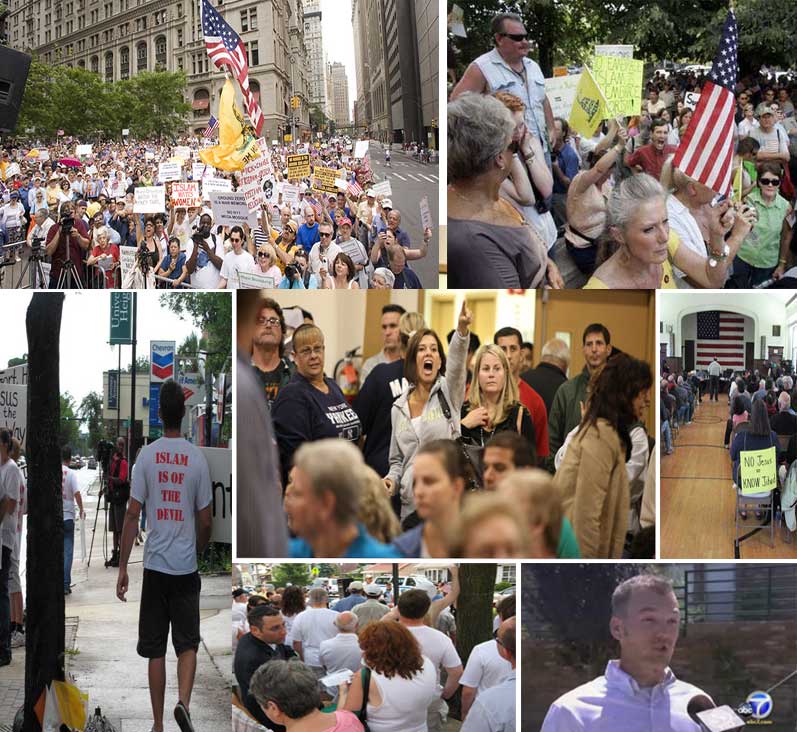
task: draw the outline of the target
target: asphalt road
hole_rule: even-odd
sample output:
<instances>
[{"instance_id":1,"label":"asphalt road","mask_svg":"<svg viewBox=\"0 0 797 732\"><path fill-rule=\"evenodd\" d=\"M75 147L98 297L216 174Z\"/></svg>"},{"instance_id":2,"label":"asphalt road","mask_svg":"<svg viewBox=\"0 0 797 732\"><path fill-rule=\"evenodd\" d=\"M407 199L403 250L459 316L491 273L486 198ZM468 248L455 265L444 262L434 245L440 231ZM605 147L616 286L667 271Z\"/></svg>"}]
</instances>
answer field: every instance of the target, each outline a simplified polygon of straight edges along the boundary
<instances>
[{"instance_id":1,"label":"asphalt road","mask_svg":"<svg viewBox=\"0 0 797 732\"><path fill-rule=\"evenodd\" d=\"M392 151L391 167L385 167L383 146L379 143L372 141L369 149L371 165L375 182L390 180L392 191L391 198L395 208L401 212L401 228L407 230L414 248L422 242L422 229L419 202L425 195L428 199L432 219L435 223L427 257L421 260L411 261L412 268L418 275L425 289L438 287L439 239L439 166L435 164L423 164L399 151Z\"/></svg>"}]
</instances>

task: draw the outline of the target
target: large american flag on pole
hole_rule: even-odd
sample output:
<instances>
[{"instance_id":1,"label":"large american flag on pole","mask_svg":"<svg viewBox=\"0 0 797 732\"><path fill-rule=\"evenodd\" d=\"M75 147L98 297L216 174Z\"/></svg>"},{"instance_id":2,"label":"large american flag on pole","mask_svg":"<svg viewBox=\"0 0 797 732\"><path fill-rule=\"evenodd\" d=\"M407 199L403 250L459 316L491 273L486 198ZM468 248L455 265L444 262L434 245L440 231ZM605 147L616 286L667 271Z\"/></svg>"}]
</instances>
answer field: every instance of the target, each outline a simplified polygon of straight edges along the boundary
<instances>
[{"instance_id":1,"label":"large american flag on pole","mask_svg":"<svg viewBox=\"0 0 797 732\"><path fill-rule=\"evenodd\" d=\"M735 15L731 9L725 21L717 55L704 85L694 114L676 152L673 163L687 176L700 182L720 194L727 194L730 190L732 170L735 103L734 91L737 79L737 52L738 36Z\"/></svg>"},{"instance_id":2,"label":"large american flag on pole","mask_svg":"<svg viewBox=\"0 0 797 732\"><path fill-rule=\"evenodd\" d=\"M697 312L696 368L705 369L716 358L723 369L743 370L745 366L745 318L741 314L719 311Z\"/></svg>"},{"instance_id":3,"label":"large american flag on pole","mask_svg":"<svg viewBox=\"0 0 797 732\"><path fill-rule=\"evenodd\" d=\"M215 66L221 70L225 66L230 67L230 71L239 82L250 119L257 135L261 134L264 119L262 112L249 87L247 54L245 45L241 39L207 0L202 0L202 28L208 55Z\"/></svg>"}]
</instances>

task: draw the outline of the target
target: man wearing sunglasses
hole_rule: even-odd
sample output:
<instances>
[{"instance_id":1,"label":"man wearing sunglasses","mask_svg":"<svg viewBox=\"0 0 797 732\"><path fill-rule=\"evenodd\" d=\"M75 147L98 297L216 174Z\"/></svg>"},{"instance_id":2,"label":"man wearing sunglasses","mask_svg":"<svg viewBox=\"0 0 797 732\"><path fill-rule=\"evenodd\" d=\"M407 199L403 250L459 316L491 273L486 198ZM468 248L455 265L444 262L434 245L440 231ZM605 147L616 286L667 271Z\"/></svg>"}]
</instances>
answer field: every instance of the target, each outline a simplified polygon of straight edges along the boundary
<instances>
[{"instance_id":1,"label":"man wearing sunglasses","mask_svg":"<svg viewBox=\"0 0 797 732\"><path fill-rule=\"evenodd\" d=\"M224 257L220 273L219 289L232 288L238 288L237 272L258 272L257 267L251 254L243 248L245 243L245 235L243 229L238 226L233 226L230 231L229 238L232 248Z\"/></svg>"},{"instance_id":2,"label":"man wearing sunglasses","mask_svg":"<svg viewBox=\"0 0 797 732\"><path fill-rule=\"evenodd\" d=\"M530 46L526 29L520 16L512 13L502 13L495 16L491 25L494 36L495 48L474 60L452 92L451 101L466 91L484 94L492 94L497 91L509 92L519 97L525 105L525 126L541 140L550 167L550 152L555 139L555 129L553 113L545 92L544 77L538 64L528 57Z\"/></svg>"}]
</instances>

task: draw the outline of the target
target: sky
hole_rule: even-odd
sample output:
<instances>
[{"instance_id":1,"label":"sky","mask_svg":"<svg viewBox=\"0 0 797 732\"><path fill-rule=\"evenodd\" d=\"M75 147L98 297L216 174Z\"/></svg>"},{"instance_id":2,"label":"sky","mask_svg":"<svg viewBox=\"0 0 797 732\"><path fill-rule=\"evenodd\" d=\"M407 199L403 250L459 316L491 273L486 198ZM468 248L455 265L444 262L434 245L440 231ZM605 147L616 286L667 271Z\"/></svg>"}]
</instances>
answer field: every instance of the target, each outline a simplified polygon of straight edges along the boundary
<instances>
[{"instance_id":1,"label":"sky","mask_svg":"<svg viewBox=\"0 0 797 732\"><path fill-rule=\"evenodd\" d=\"M62 315L60 346L60 393L70 392L77 405L91 390L103 394L103 371L118 368L118 349L122 348L122 369L130 363L132 346L112 346L108 344L110 325L110 292L106 291L66 292ZM149 340L175 340L177 348L194 330L192 322L180 320L171 310L160 307L158 291L137 292L138 322L136 356L149 357ZM28 352L25 317L32 294L25 290L3 291L3 304L6 314L13 313L16 317L5 317L0 340L0 369L6 368L9 359L19 357Z\"/></svg>"},{"instance_id":2,"label":"sky","mask_svg":"<svg viewBox=\"0 0 797 732\"><path fill-rule=\"evenodd\" d=\"M353 34L351 0L321 0L322 22L322 37L324 49L328 62L342 62L346 68L349 91L350 113L356 99L356 71Z\"/></svg>"}]
</instances>

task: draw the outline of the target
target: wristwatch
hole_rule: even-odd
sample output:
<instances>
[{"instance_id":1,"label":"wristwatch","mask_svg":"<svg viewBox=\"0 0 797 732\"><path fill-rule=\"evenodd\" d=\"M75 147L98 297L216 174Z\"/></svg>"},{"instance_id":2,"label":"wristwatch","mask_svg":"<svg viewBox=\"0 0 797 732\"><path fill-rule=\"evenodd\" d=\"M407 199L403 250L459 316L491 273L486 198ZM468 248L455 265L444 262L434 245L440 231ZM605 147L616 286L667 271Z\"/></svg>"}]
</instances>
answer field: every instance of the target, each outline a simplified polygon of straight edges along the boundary
<instances>
[{"instance_id":1,"label":"wristwatch","mask_svg":"<svg viewBox=\"0 0 797 732\"><path fill-rule=\"evenodd\" d=\"M710 267L716 267L719 262L723 262L727 260L730 254L730 248L728 244L724 244L721 253L718 253L709 247L709 257L708 261Z\"/></svg>"}]
</instances>

